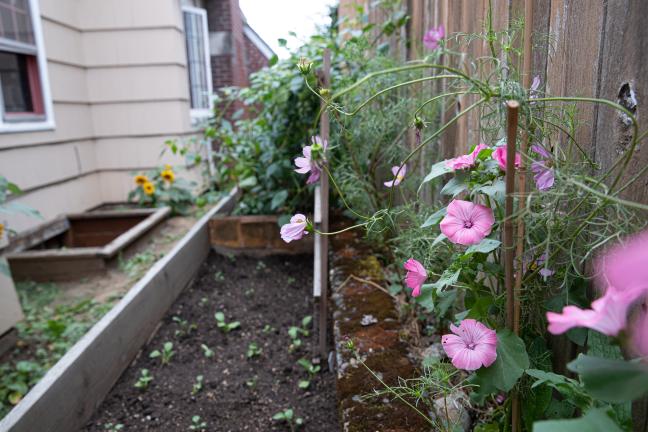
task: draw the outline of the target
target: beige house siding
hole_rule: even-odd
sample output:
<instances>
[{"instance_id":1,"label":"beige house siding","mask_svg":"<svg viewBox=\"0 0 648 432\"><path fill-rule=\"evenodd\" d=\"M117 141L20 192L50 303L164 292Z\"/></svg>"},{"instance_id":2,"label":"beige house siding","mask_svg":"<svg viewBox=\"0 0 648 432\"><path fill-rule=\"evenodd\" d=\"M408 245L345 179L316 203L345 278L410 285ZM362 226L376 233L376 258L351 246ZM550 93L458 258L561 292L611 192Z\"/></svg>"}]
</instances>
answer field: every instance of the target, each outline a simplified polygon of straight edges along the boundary
<instances>
[{"instance_id":1,"label":"beige house siding","mask_svg":"<svg viewBox=\"0 0 648 432\"><path fill-rule=\"evenodd\" d=\"M185 42L181 6L188 2L180 0L39 0L41 21L55 125L54 130L0 134L0 174L19 185L26 193L17 200L38 209L47 220L61 213L82 211L105 202L124 201L132 186L132 171L151 169L163 163L172 163L182 176L198 180L198 172L183 172L184 160L167 155L159 158L164 140L176 137L186 138L197 132L191 124ZM40 221L18 216L8 216L6 221L16 230L26 229Z\"/></svg>"}]
</instances>

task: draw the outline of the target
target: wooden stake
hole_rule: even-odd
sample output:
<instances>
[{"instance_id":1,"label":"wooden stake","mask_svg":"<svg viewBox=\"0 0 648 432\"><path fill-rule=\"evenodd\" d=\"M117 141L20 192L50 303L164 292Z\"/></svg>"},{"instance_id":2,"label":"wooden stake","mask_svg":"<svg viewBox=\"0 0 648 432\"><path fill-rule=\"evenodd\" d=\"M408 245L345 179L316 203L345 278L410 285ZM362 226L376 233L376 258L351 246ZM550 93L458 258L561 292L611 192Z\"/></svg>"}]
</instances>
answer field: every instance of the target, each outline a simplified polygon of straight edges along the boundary
<instances>
[{"instance_id":1,"label":"wooden stake","mask_svg":"<svg viewBox=\"0 0 648 432\"><path fill-rule=\"evenodd\" d=\"M525 226L523 216L524 211L526 207L526 176L527 170L524 155L527 154L529 141L528 131L524 128L522 132L520 151L523 156L519 169L519 180L518 184L519 200L519 215L517 219L516 248L515 254L518 261L517 275L515 281L515 296L513 330L518 336L520 332L521 306L520 301L522 288L521 284L523 276L523 268L522 261L524 253L524 248ZM525 0L525 21L524 44L522 82L524 88L527 89L531 86L532 62L532 39L533 17L533 0Z\"/></svg>"},{"instance_id":2,"label":"wooden stake","mask_svg":"<svg viewBox=\"0 0 648 432\"><path fill-rule=\"evenodd\" d=\"M513 210L513 195L515 191L515 177L516 173L515 168L516 141L519 103L516 101L509 101L506 103L507 109L507 137L506 154L507 158L506 165L505 185L506 189L504 230L503 235L505 279L506 299L506 324L509 329L513 330L514 307L514 272L513 265L514 261L513 222L512 218Z\"/></svg>"},{"instance_id":3,"label":"wooden stake","mask_svg":"<svg viewBox=\"0 0 648 432\"><path fill-rule=\"evenodd\" d=\"M319 319L319 350L322 361L326 361L328 356L327 341L327 323L328 281L328 236L322 236L318 243L319 249L318 253L319 263L314 263L320 266L319 273L320 282ZM327 175L322 175L320 181L320 195L321 221L319 229L323 232L329 232L329 180ZM330 78L331 56L330 49L324 49L323 82L324 87L328 89L330 86ZM320 123L320 136L323 141L328 141L329 137L329 115L328 110L324 109L321 116Z\"/></svg>"}]
</instances>

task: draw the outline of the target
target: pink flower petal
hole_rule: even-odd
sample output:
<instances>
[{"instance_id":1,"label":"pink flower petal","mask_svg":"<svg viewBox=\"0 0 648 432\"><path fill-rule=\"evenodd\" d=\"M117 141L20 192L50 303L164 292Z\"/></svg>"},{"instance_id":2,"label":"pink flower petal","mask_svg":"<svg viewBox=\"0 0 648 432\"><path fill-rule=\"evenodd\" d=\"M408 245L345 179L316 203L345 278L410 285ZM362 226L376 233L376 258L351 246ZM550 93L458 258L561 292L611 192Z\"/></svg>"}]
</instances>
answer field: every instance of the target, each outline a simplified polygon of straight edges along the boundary
<instances>
[{"instance_id":1,"label":"pink flower petal","mask_svg":"<svg viewBox=\"0 0 648 432\"><path fill-rule=\"evenodd\" d=\"M420 294L420 290L422 286L427 278L427 273L425 269L421 263L414 259L410 258L404 263L403 267L407 272L405 280L406 286L413 290L412 296L416 297Z\"/></svg>"},{"instance_id":2,"label":"pink flower petal","mask_svg":"<svg viewBox=\"0 0 648 432\"><path fill-rule=\"evenodd\" d=\"M467 201L459 200L454 200L447 206L447 213L440 224L440 230L451 242L464 245L473 245L479 243L491 232L494 220L493 210L485 206Z\"/></svg>"},{"instance_id":3,"label":"pink flower petal","mask_svg":"<svg viewBox=\"0 0 648 432\"><path fill-rule=\"evenodd\" d=\"M487 367L493 364L497 357L497 337L495 332L487 327L483 324L473 319L467 319L462 321L458 327L451 325L450 328L454 334L442 335L442 345L447 354L452 360L452 364L458 368L468 370L476 370L483 366Z\"/></svg>"}]
</instances>

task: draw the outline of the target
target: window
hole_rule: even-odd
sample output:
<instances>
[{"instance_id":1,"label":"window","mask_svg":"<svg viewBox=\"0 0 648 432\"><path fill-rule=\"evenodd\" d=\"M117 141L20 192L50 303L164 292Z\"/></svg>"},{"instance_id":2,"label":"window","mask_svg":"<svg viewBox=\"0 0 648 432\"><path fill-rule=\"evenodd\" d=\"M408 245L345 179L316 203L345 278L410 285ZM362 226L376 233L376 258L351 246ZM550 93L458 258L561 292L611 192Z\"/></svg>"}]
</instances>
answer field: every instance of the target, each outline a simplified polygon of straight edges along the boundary
<instances>
[{"instance_id":1,"label":"window","mask_svg":"<svg viewBox=\"0 0 648 432\"><path fill-rule=\"evenodd\" d=\"M183 7L183 14L187 56L187 64L189 81L190 101L192 112L192 117L197 118L206 117L210 115L213 102L212 99L212 82L210 66L210 56L208 42L208 34L206 10L192 7Z\"/></svg>"},{"instance_id":2,"label":"window","mask_svg":"<svg viewBox=\"0 0 648 432\"><path fill-rule=\"evenodd\" d=\"M53 127L53 122L49 119L51 111L51 103L48 92L42 90L48 90L45 69L45 61L40 32L40 21L34 18L39 16L37 0L0 0L0 132L9 132L49 128Z\"/></svg>"}]
</instances>

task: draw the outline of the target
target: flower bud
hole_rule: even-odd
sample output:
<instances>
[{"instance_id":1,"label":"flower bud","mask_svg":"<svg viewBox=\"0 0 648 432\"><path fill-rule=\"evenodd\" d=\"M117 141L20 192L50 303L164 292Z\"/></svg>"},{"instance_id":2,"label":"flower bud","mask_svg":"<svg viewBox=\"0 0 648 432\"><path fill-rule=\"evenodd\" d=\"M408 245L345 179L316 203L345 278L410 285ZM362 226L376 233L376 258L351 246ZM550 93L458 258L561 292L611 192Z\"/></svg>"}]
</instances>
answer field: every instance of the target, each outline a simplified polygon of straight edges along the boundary
<instances>
[{"instance_id":1,"label":"flower bud","mask_svg":"<svg viewBox=\"0 0 648 432\"><path fill-rule=\"evenodd\" d=\"M312 62L308 61L305 57L301 57L297 65L298 68L303 75L307 75L311 72L312 68Z\"/></svg>"},{"instance_id":2,"label":"flower bud","mask_svg":"<svg viewBox=\"0 0 648 432\"><path fill-rule=\"evenodd\" d=\"M330 96L330 89L325 88L321 88L319 91L319 93L322 97L326 99L327 98Z\"/></svg>"},{"instance_id":3,"label":"flower bud","mask_svg":"<svg viewBox=\"0 0 648 432\"><path fill-rule=\"evenodd\" d=\"M414 120L414 125L417 130L422 130L425 126L423 119L417 115L415 115Z\"/></svg>"}]
</instances>

